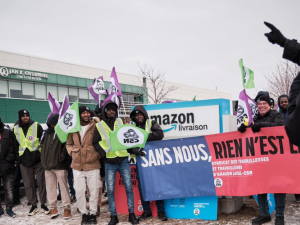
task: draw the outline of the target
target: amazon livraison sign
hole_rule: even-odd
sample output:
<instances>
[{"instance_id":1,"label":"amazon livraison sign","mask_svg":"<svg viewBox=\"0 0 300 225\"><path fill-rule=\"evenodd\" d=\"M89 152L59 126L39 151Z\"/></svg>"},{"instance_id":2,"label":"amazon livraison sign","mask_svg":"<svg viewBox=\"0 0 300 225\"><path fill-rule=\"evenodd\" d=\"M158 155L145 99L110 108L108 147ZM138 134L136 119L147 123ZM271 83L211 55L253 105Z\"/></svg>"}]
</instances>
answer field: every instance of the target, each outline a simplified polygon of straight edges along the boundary
<instances>
[{"instance_id":1,"label":"amazon livraison sign","mask_svg":"<svg viewBox=\"0 0 300 225\"><path fill-rule=\"evenodd\" d=\"M230 104L229 100L219 99L215 100L208 100L188 102L171 103L155 105L146 105L145 107L147 111L150 118L155 121L160 125L164 132L164 139L172 139L189 137L198 136L221 133L222 131L222 127L221 123L222 115L230 112ZM227 109L221 101L228 101L228 107Z\"/></svg>"}]
</instances>

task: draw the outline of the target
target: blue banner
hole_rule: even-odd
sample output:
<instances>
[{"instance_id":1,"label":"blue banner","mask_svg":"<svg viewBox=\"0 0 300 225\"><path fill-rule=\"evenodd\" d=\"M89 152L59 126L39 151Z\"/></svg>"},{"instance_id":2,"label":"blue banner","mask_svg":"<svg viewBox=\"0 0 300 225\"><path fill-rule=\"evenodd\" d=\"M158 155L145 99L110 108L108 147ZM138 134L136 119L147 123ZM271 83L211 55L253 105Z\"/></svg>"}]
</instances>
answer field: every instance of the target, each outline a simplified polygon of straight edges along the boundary
<instances>
[{"instance_id":1,"label":"blue banner","mask_svg":"<svg viewBox=\"0 0 300 225\"><path fill-rule=\"evenodd\" d=\"M145 146L143 151L147 154L143 157L137 157L137 167L141 185L144 200L148 201L168 199L187 197L210 196L216 196L210 153L204 136L199 137L188 138L180 139L167 140L152 142L148 142Z\"/></svg>"}]
</instances>

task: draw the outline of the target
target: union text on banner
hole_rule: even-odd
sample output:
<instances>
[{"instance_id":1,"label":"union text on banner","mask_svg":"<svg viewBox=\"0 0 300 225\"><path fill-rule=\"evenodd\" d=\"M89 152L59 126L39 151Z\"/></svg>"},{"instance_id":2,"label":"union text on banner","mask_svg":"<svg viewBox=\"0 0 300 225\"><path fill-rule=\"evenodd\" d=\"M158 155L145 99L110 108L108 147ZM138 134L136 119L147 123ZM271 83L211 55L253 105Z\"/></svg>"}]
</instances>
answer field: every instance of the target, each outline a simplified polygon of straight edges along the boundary
<instances>
[{"instance_id":1,"label":"union text on banner","mask_svg":"<svg viewBox=\"0 0 300 225\"><path fill-rule=\"evenodd\" d=\"M149 133L144 130L134 126L130 125L121 125L117 130L110 132L111 150L112 152L126 149L131 148L138 147L143 148L148 138Z\"/></svg>"},{"instance_id":2,"label":"union text on banner","mask_svg":"<svg viewBox=\"0 0 300 225\"><path fill-rule=\"evenodd\" d=\"M145 146L143 151L147 154L143 157L137 156L137 165L145 200L152 200L199 196L243 196L264 193L300 193L300 178L298 174L298 170L300 158L300 151L297 146L290 145L289 141L283 126L281 127L262 128L259 133L253 133L249 127L245 133L234 132L190 138L177 139L152 142L148 142Z\"/></svg>"},{"instance_id":3,"label":"union text on banner","mask_svg":"<svg viewBox=\"0 0 300 225\"><path fill-rule=\"evenodd\" d=\"M69 133L73 133L77 132L81 130L80 120L79 113L78 101L77 101L71 105L64 114L59 120L56 126L55 127L55 131L58 137L62 143L65 143L67 139Z\"/></svg>"}]
</instances>

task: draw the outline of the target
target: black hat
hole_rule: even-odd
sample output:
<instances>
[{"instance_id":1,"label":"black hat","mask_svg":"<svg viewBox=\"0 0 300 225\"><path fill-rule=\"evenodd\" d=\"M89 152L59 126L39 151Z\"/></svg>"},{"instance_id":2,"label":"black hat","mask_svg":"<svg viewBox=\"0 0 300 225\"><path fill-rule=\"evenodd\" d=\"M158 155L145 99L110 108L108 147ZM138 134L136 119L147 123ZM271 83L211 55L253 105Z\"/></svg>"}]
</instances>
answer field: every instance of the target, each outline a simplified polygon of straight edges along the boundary
<instances>
[{"instance_id":1,"label":"black hat","mask_svg":"<svg viewBox=\"0 0 300 225\"><path fill-rule=\"evenodd\" d=\"M106 113L109 109L113 109L116 113L117 111L117 107L116 103L112 103L114 102L107 104L105 107L105 111Z\"/></svg>"},{"instance_id":2,"label":"black hat","mask_svg":"<svg viewBox=\"0 0 300 225\"><path fill-rule=\"evenodd\" d=\"M47 124L52 125L56 125L58 123L59 115L60 114L53 114L48 118L47 123Z\"/></svg>"},{"instance_id":3,"label":"black hat","mask_svg":"<svg viewBox=\"0 0 300 225\"><path fill-rule=\"evenodd\" d=\"M271 107L271 101L269 96L267 95L261 95L257 100L256 102L259 103L260 101L264 101L267 102Z\"/></svg>"},{"instance_id":4,"label":"black hat","mask_svg":"<svg viewBox=\"0 0 300 225\"><path fill-rule=\"evenodd\" d=\"M255 102L257 102L258 98L263 95L269 96L269 93L266 91L259 91L256 97L255 98Z\"/></svg>"},{"instance_id":5,"label":"black hat","mask_svg":"<svg viewBox=\"0 0 300 225\"><path fill-rule=\"evenodd\" d=\"M84 107L83 105L79 107L79 115L80 115L84 112L86 111L91 112L89 107L85 106Z\"/></svg>"},{"instance_id":6,"label":"black hat","mask_svg":"<svg viewBox=\"0 0 300 225\"><path fill-rule=\"evenodd\" d=\"M273 98L270 98L270 100L271 104L275 104L275 102Z\"/></svg>"},{"instance_id":7,"label":"black hat","mask_svg":"<svg viewBox=\"0 0 300 225\"><path fill-rule=\"evenodd\" d=\"M30 116L30 114L28 110L24 109L20 110L18 112L19 117L19 121L21 121L21 117L22 117L26 114L27 114L29 118Z\"/></svg>"}]
</instances>

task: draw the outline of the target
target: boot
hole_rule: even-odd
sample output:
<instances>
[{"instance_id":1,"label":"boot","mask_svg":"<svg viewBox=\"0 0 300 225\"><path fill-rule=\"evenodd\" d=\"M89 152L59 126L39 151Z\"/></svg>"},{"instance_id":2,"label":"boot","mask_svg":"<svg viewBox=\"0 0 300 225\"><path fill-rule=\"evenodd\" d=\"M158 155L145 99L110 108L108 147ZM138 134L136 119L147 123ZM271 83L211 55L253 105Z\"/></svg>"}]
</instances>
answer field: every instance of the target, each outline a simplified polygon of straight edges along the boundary
<instances>
[{"instance_id":1,"label":"boot","mask_svg":"<svg viewBox=\"0 0 300 225\"><path fill-rule=\"evenodd\" d=\"M129 222L131 222L133 224L139 224L139 221L136 217L134 213L129 213Z\"/></svg>"},{"instance_id":2,"label":"boot","mask_svg":"<svg viewBox=\"0 0 300 225\"><path fill-rule=\"evenodd\" d=\"M119 221L117 215L115 216L111 216L111 219L109 223L107 224L110 225L115 225L119 223Z\"/></svg>"},{"instance_id":3,"label":"boot","mask_svg":"<svg viewBox=\"0 0 300 225\"><path fill-rule=\"evenodd\" d=\"M13 218L17 216L16 215L12 210L12 208L10 208L6 209L7 216L8 215Z\"/></svg>"},{"instance_id":4,"label":"boot","mask_svg":"<svg viewBox=\"0 0 300 225\"><path fill-rule=\"evenodd\" d=\"M263 216L259 215L258 217L253 219L252 221L252 225L260 225L271 221L271 217L269 216Z\"/></svg>"}]
</instances>

